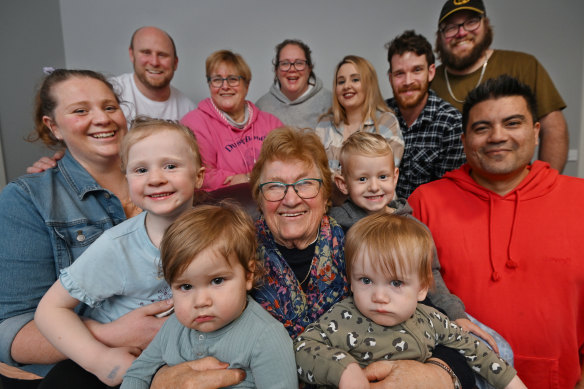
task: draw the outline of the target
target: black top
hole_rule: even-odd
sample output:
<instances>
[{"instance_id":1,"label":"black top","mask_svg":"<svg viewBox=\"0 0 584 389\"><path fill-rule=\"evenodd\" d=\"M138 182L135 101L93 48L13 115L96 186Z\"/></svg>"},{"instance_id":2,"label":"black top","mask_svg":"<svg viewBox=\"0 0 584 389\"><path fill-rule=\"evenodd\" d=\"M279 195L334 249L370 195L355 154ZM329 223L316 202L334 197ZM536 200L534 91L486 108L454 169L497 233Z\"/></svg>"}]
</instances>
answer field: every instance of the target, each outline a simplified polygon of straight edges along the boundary
<instances>
[{"instance_id":1,"label":"black top","mask_svg":"<svg viewBox=\"0 0 584 389\"><path fill-rule=\"evenodd\" d=\"M299 249L295 248L289 249L282 245L276 244L277 248L293 271L300 284L301 288L304 289L308 281L309 277L308 277L315 251L316 241L303 249Z\"/></svg>"}]
</instances>

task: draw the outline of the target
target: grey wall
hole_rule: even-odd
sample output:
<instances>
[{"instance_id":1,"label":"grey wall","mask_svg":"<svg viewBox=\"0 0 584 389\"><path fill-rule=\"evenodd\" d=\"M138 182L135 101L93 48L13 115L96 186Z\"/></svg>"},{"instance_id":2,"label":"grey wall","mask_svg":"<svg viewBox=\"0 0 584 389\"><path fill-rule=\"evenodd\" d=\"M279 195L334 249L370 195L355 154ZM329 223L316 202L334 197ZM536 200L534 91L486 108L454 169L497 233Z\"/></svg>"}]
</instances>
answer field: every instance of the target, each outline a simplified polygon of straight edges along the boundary
<instances>
[{"instance_id":1,"label":"grey wall","mask_svg":"<svg viewBox=\"0 0 584 389\"><path fill-rule=\"evenodd\" d=\"M0 93L0 140L7 179L13 179L23 174L26 167L48 152L43 145L27 143L24 139L33 129L32 110L35 90L43 76L42 67L49 65L62 68L65 64L65 57L59 0L22 0L3 2L0 14L0 51L2 59L0 63L1 84Z\"/></svg>"},{"instance_id":2,"label":"grey wall","mask_svg":"<svg viewBox=\"0 0 584 389\"><path fill-rule=\"evenodd\" d=\"M286 38L298 38L307 42L313 51L317 74L330 89L335 65L345 54L356 54L368 58L377 70L384 96L391 97L391 90L386 76L387 66L384 44L406 29L414 28L433 42L437 19L443 0L415 0L293 0L168 0L164 2L152 0L59 0L66 66L99 70L112 75L132 71L127 51L131 33L142 25L155 25L168 31L174 38L178 47L179 65L173 84L197 102L209 95L204 78L204 61L209 54L217 49L228 48L242 54L251 67L253 75L248 97L253 102L267 91L273 79L271 64L276 44ZM569 107L565 111L571 134L571 149L578 149L580 142L584 57L584 24L580 20L584 12L584 3L580 0L564 0L557 2L546 0L485 0L488 14L495 29L494 47L520 50L535 54L547 69ZM26 167L5 154L10 177L17 175ZM565 173L577 175L577 162L570 162ZM43 40L60 41L59 37L43 34ZM44 18L46 11L28 7ZM30 149L22 149L21 154L28 154ZM4 108L4 98L0 104Z\"/></svg>"}]
</instances>

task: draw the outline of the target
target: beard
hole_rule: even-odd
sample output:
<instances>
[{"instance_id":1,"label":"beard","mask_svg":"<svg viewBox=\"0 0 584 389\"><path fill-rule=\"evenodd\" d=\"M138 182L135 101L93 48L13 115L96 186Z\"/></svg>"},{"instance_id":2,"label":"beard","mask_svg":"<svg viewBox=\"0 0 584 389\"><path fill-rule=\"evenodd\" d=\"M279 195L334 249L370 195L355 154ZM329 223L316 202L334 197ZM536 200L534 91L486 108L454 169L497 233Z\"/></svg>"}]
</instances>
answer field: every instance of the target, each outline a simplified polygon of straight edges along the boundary
<instances>
[{"instance_id":1,"label":"beard","mask_svg":"<svg viewBox=\"0 0 584 389\"><path fill-rule=\"evenodd\" d=\"M429 84L428 79L421 84L417 84L407 87L402 87L396 90L392 86L393 94L398 106L401 109L406 109L415 107L422 103L428 94ZM420 93L406 97L400 94L409 91L417 91Z\"/></svg>"},{"instance_id":2,"label":"beard","mask_svg":"<svg viewBox=\"0 0 584 389\"><path fill-rule=\"evenodd\" d=\"M462 71L472 66L483 56L485 51L489 48L492 43L493 37L493 31L487 19L484 19L484 27L485 31L482 38L475 37L475 45L470 52L462 56L458 56L452 53L452 52L448 46L443 40L439 32L438 31L436 46L436 52L438 53L438 57L445 66L453 70Z\"/></svg>"}]
</instances>

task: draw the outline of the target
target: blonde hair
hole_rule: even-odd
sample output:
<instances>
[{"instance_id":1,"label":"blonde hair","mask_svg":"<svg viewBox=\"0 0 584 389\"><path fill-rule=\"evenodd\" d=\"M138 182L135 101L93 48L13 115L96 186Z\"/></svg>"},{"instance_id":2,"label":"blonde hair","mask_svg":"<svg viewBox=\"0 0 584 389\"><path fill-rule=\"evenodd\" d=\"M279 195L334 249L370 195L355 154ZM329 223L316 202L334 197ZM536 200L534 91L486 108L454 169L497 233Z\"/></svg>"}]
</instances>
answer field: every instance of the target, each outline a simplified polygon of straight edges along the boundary
<instances>
[{"instance_id":1,"label":"blonde hair","mask_svg":"<svg viewBox=\"0 0 584 389\"><path fill-rule=\"evenodd\" d=\"M367 216L361 219L350 228L346 236L345 255L347 274L349 278L354 267L365 252L374 266L388 277L401 279L404 273L417 273L421 286L430 288L433 284L432 263L435 251L435 247L430 231L420 222L409 216L398 216L382 212Z\"/></svg>"},{"instance_id":2,"label":"blonde hair","mask_svg":"<svg viewBox=\"0 0 584 389\"><path fill-rule=\"evenodd\" d=\"M319 172L320 177L314 177L322 179L322 189L324 198L329 200L332 190L332 175L328 163L328 159L323 145L320 139L313 130L307 129L298 129L286 126L271 131L266 137L263 142L259 156L251 172L250 179L253 197L259 206L261 198L259 191L260 177L266 163L274 161L289 161L298 160L304 163L308 166L315 166Z\"/></svg>"},{"instance_id":3,"label":"blonde hair","mask_svg":"<svg viewBox=\"0 0 584 389\"><path fill-rule=\"evenodd\" d=\"M236 69L237 75L241 76L248 87L252 77L250 68L241 55L228 50L220 50L214 52L207 57L205 65L206 69L206 76L207 78L211 77L213 70L218 66L223 63L231 65Z\"/></svg>"},{"instance_id":4,"label":"blonde hair","mask_svg":"<svg viewBox=\"0 0 584 389\"><path fill-rule=\"evenodd\" d=\"M126 171L130 148L140 141L158 132L166 130L174 131L182 135L187 146L191 149L193 156L195 162L199 168L203 166L198 144L194 135L188 127L178 123L161 119L155 119L144 116L138 116L133 120L131 129L123 139L120 151L122 171Z\"/></svg>"},{"instance_id":5,"label":"blonde hair","mask_svg":"<svg viewBox=\"0 0 584 389\"><path fill-rule=\"evenodd\" d=\"M229 259L233 254L246 271L253 274L256 286L263 275L262 267L257 258L257 246L254 225L250 216L240 207L233 203L223 202L218 205L200 205L189 210L177 218L164 234L160 247L162 273L166 281L170 284L180 277L196 256L207 248L214 247L229 263ZM255 268L250 268L249 260L255 261Z\"/></svg>"},{"instance_id":6,"label":"blonde hair","mask_svg":"<svg viewBox=\"0 0 584 389\"><path fill-rule=\"evenodd\" d=\"M386 104L382 97L376 72L372 64L364 58L353 55L348 55L343 58L336 67L333 83L333 99L331 109L322 117L329 117L333 122L335 126L339 126L341 123L348 124L347 119L346 110L340 103L336 94L337 80L337 76L340 69L344 64L353 64L356 68L361 77L362 90L365 92L365 98L362 109L362 116L363 120L370 118L373 120L377 132L377 124L376 119L377 115L377 111L388 112L393 112Z\"/></svg>"},{"instance_id":7,"label":"blonde hair","mask_svg":"<svg viewBox=\"0 0 584 389\"><path fill-rule=\"evenodd\" d=\"M349 159L352 155L361 155L369 157L391 156L392 166L393 164L393 152L390 144L388 140L380 134L358 131L349 136L343 143L340 153L339 159L341 166L341 171L343 175L347 174L346 169Z\"/></svg>"}]
</instances>

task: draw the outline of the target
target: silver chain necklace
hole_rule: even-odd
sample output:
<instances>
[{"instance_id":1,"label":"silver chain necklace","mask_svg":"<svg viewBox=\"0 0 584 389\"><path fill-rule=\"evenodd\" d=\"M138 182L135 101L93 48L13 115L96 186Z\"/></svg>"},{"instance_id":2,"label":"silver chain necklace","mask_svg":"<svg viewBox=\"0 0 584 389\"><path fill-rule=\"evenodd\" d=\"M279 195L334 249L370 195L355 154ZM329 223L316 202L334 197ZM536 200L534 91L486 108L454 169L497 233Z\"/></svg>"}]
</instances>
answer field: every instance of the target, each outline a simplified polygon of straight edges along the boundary
<instances>
[{"instance_id":1,"label":"silver chain necklace","mask_svg":"<svg viewBox=\"0 0 584 389\"><path fill-rule=\"evenodd\" d=\"M452 91L448 76L448 72L447 71L446 66L444 66L444 74L446 82L447 88L451 97L457 102L460 103L464 103L464 100L459 100L461 99L456 98ZM475 87L479 86L482 80L485 73L488 62L488 59L486 51L485 54L485 59L480 76L480 77Z\"/></svg>"}]
</instances>

